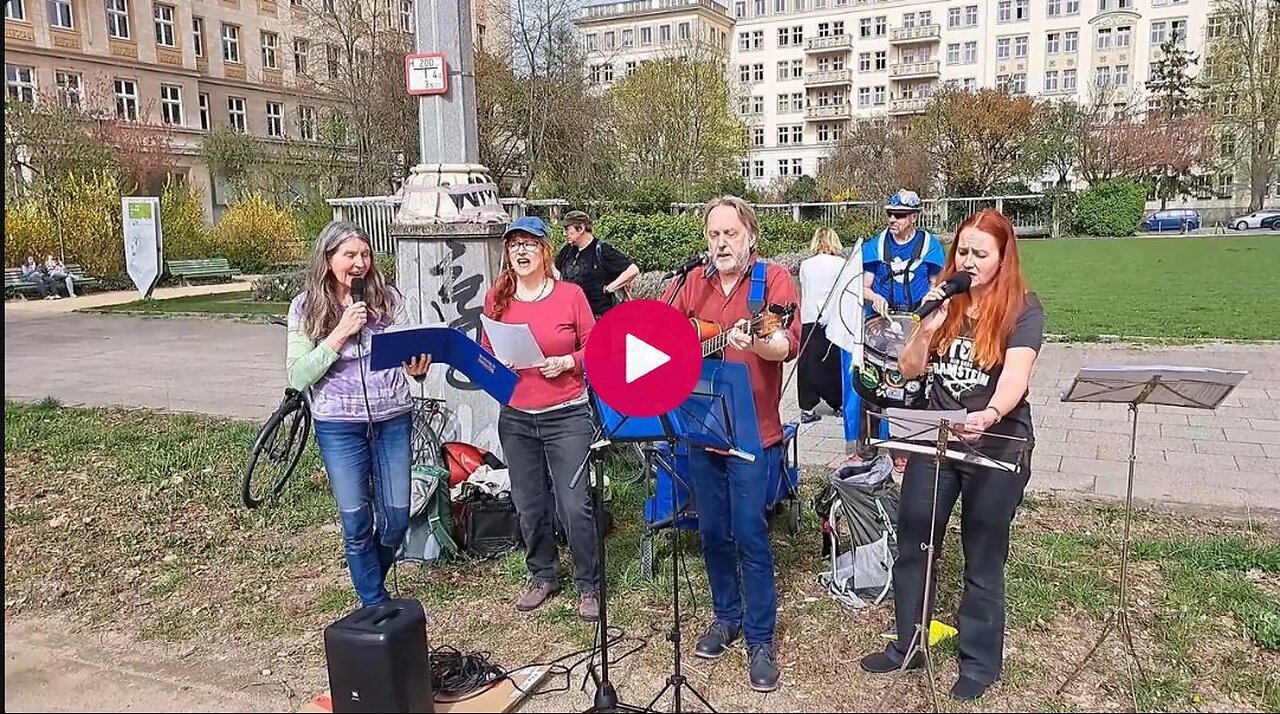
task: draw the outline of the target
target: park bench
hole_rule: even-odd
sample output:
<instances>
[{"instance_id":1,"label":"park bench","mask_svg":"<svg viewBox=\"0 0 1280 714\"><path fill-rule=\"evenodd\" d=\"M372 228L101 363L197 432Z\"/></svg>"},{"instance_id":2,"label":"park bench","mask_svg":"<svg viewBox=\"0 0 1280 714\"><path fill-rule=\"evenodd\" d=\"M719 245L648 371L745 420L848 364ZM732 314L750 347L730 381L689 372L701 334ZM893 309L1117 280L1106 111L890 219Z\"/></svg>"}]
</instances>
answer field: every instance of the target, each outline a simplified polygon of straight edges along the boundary
<instances>
[{"instance_id":1,"label":"park bench","mask_svg":"<svg viewBox=\"0 0 1280 714\"><path fill-rule=\"evenodd\" d=\"M5 280L4 289L6 298L10 296L33 294L39 292L34 284L23 281L21 275L21 268L10 268L5 270ZM99 283L98 279L88 276L81 265L72 263L64 265L73 278L78 292L83 287L95 285ZM65 290L65 286L60 281L58 286L60 291Z\"/></svg>"},{"instance_id":2,"label":"park bench","mask_svg":"<svg viewBox=\"0 0 1280 714\"><path fill-rule=\"evenodd\" d=\"M239 271L231 267L228 260L224 258L211 258L209 259L177 260L167 261L168 270L169 274L180 279L188 285L192 279L221 278L231 278L239 274Z\"/></svg>"}]
</instances>

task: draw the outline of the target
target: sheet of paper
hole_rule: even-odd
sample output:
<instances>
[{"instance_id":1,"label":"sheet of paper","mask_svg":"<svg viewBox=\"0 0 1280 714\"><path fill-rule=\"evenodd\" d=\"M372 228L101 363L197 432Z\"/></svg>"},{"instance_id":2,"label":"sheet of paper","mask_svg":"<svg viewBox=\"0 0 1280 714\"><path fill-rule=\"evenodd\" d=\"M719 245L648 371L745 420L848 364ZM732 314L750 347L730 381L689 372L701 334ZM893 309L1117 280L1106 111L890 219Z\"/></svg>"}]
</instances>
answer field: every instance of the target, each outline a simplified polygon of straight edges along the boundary
<instances>
[{"instance_id":1,"label":"sheet of paper","mask_svg":"<svg viewBox=\"0 0 1280 714\"><path fill-rule=\"evenodd\" d=\"M493 348L494 354L501 360L508 363L515 369L529 368L542 363L546 358L535 340L527 324L512 324L495 321L482 314L481 316L483 328Z\"/></svg>"}]
</instances>

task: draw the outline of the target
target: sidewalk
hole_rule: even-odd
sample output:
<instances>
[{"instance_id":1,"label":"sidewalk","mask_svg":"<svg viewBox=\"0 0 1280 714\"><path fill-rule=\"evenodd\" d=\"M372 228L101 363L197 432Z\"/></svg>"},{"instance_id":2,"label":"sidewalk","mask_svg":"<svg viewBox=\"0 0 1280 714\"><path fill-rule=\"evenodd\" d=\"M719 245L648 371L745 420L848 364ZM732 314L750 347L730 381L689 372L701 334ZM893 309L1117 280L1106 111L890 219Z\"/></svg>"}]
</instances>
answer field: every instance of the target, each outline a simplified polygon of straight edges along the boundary
<instances>
[{"instance_id":1,"label":"sidewalk","mask_svg":"<svg viewBox=\"0 0 1280 714\"><path fill-rule=\"evenodd\" d=\"M124 291L89 292L73 298L64 297L57 300L47 300L36 297L28 299L18 298L5 301L5 313L19 315L45 315L71 313L79 310L133 302L142 299L137 290L122 290ZM159 300L182 297L247 291L251 289L252 281L258 277L254 275L241 275L226 283L189 286L161 287L153 290L152 297Z\"/></svg>"}]
</instances>

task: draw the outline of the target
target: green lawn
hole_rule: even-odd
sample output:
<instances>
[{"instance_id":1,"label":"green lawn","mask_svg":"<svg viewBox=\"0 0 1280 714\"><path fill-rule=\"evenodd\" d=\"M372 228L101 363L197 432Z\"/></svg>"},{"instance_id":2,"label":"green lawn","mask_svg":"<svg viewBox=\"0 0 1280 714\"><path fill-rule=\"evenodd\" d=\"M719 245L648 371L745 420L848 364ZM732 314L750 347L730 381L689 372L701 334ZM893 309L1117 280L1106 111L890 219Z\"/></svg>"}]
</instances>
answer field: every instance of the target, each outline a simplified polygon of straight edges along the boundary
<instances>
[{"instance_id":1,"label":"green lawn","mask_svg":"<svg viewBox=\"0 0 1280 714\"><path fill-rule=\"evenodd\" d=\"M255 302L250 291L192 296L159 300L151 299L95 308L99 312L139 312L161 314L216 314L242 316L275 315L284 316L288 309L288 302Z\"/></svg>"},{"instance_id":2,"label":"green lawn","mask_svg":"<svg viewBox=\"0 0 1280 714\"><path fill-rule=\"evenodd\" d=\"M1048 331L1078 340L1096 339L1100 335L1181 339L1223 338L1234 339L1280 339L1280 294L1264 288L1280 270L1280 236L1212 237L1094 240L1027 241L1020 244L1026 276L1045 304Z\"/></svg>"},{"instance_id":3,"label":"green lawn","mask_svg":"<svg viewBox=\"0 0 1280 714\"><path fill-rule=\"evenodd\" d=\"M1190 237L1039 241L1020 243L1026 275L1046 306L1048 332L1087 342L1105 335L1180 340L1215 338L1246 340L1280 340L1280 294L1262 287L1280 273L1280 235L1237 237ZM249 291L161 300L138 301L99 309L115 312L222 314L240 316L285 315L287 303L254 303Z\"/></svg>"}]
</instances>

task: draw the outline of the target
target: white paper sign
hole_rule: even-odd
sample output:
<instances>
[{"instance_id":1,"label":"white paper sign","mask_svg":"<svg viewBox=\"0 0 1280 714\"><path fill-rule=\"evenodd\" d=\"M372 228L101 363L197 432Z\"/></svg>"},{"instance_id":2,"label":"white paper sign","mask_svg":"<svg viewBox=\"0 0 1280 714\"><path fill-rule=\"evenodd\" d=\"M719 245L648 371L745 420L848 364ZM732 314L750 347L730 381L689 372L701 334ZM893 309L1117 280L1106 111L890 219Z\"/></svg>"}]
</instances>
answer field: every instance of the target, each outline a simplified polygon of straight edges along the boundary
<instances>
[{"instance_id":1,"label":"white paper sign","mask_svg":"<svg viewBox=\"0 0 1280 714\"><path fill-rule=\"evenodd\" d=\"M162 273L162 236L160 222L160 200L154 197L123 197L122 202L125 259L128 272L143 298L149 298Z\"/></svg>"},{"instance_id":2,"label":"white paper sign","mask_svg":"<svg viewBox=\"0 0 1280 714\"><path fill-rule=\"evenodd\" d=\"M523 369L539 365L546 359L526 323L513 324L496 321L482 314L481 318L483 327L498 359L507 363L514 369Z\"/></svg>"}]
</instances>

